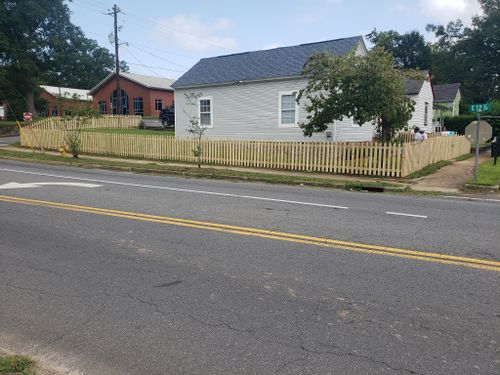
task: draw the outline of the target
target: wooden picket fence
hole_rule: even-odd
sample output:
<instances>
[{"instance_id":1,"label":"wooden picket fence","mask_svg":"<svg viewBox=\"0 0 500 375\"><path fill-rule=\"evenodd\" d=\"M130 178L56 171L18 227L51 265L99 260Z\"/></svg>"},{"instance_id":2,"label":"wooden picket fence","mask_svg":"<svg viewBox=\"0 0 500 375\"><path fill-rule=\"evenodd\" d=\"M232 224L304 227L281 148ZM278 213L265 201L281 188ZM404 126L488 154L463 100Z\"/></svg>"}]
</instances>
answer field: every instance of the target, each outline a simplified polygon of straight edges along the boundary
<instances>
[{"instance_id":1,"label":"wooden picket fence","mask_svg":"<svg viewBox=\"0 0 500 375\"><path fill-rule=\"evenodd\" d=\"M49 117L39 120L30 127L37 130L58 130L62 129L66 130L79 128L84 129L109 128L137 128L142 119L142 116L114 115L106 115L99 117L93 117L83 121L69 117Z\"/></svg>"},{"instance_id":2,"label":"wooden picket fence","mask_svg":"<svg viewBox=\"0 0 500 375\"><path fill-rule=\"evenodd\" d=\"M301 171L378 176L403 177L439 160L455 158L470 151L470 145L463 136L437 137L418 143L383 144L370 142L337 142L286 141L228 140L203 139L201 144L202 150L201 162L208 164ZM186 162L197 162L193 152L197 141L193 139L182 139L160 135L145 135L80 132L81 152L91 154ZM51 129L33 127L21 133L21 144L51 150L57 150L66 145L66 135L73 130Z\"/></svg>"},{"instance_id":3,"label":"wooden picket fence","mask_svg":"<svg viewBox=\"0 0 500 375\"><path fill-rule=\"evenodd\" d=\"M470 142L466 140L464 136L444 136L440 137L434 137L424 141L420 142L407 143L403 144L403 155L402 155L404 162L402 163L401 176L403 177L420 170L429 165L442 160L449 160L468 153L470 152L471 146Z\"/></svg>"}]
</instances>

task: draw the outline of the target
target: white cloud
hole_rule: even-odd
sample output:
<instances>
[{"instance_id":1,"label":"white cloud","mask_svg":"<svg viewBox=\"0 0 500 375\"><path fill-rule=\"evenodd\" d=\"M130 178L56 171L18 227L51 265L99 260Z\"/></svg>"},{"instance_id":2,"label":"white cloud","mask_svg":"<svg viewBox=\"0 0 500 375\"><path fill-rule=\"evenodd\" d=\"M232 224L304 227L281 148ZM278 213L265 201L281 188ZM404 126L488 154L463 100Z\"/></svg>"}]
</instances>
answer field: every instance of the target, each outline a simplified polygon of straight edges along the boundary
<instances>
[{"instance_id":1,"label":"white cloud","mask_svg":"<svg viewBox=\"0 0 500 375\"><path fill-rule=\"evenodd\" d=\"M470 24L472 17L481 12L481 8L477 0L419 0L420 9L427 15L436 21L441 23L446 24L459 18L467 25Z\"/></svg>"},{"instance_id":2,"label":"white cloud","mask_svg":"<svg viewBox=\"0 0 500 375\"><path fill-rule=\"evenodd\" d=\"M223 49L228 50L233 50L237 48L237 40L232 36L228 36L227 33L233 26L232 22L226 18L219 18L211 22L204 22L198 14L179 14L177 15L160 21L155 25L154 32L155 37L164 44L169 44L173 42L183 49L190 52L204 52Z\"/></svg>"}]
</instances>

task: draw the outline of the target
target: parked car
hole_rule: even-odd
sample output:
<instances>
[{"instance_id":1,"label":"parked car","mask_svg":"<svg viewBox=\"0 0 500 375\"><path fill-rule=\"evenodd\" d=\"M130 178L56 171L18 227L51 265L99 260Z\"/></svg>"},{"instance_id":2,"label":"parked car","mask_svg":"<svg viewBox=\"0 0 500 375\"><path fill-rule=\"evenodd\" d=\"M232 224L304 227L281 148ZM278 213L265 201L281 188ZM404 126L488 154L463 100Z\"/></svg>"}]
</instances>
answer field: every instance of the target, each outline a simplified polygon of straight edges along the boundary
<instances>
[{"instance_id":1,"label":"parked car","mask_svg":"<svg viewBox=\"0 0 500 375\"><path fill-rule=\"evenodd\" d=\"M175 111L174 107L166 107L161 110L159 116L160 121L164 127L175 127Z\"/></svg>"}]
</instances>

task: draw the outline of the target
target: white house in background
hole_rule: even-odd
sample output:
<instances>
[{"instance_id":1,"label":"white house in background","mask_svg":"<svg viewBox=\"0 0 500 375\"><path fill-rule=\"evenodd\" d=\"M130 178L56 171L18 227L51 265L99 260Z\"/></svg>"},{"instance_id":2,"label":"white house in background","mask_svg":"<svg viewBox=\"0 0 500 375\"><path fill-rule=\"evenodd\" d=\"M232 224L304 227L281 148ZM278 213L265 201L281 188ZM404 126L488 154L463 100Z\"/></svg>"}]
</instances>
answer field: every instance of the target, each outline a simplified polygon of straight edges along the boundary
<instances>
[{"instance_id":1,"label":"white house in background","mask_svg":"<svg viewBox=\"0 0 500 375\"><path fill-rule=\"evenodd\" d=\"M415 109L411 118L408 123L408 127L411 129L417 127L427 132L432 132L433 128L432 124L434 96L431 79L428 76L426 79L418 80L405 79L405 88L406 94L413 100Z\"/></svg>"},{"instance_id":2,"label":"white house in background","mask_svg":"<svg viewBox=\"0 0 500 375\"><path fill-rule=\"evenodd\" d=\"M367 51L362 36L353 37L295 46L278 48L202 59L172 85L175 91L176 137L188 137L189 119L198 116L207 130L205 134L209 138L279 140L321 140L344 141L368 141L372 139L374 128L371 124L358 125L350 118L345 118L330 125L327 131L315 134L311 138L305 137L298 123L307 121L304 103L296 104L297 93L306 86L307 80L301 74L302 69L309 57L316 53L327 52L337 55L343 55L353 50L360 55L365 55ZM190 93L201 94L196 105L189 105L184 95Z\"/></svg>"}]
</instances>

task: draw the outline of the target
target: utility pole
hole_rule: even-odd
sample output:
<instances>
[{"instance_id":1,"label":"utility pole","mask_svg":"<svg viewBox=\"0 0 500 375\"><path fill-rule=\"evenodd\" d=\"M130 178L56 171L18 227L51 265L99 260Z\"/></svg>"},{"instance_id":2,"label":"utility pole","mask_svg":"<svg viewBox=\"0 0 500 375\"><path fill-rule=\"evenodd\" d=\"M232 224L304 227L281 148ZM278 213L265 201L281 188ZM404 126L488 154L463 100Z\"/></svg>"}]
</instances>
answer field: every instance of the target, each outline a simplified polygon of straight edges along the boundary
<instances>
[{"instance_id":1,"label":"utility pole","mask_svg":"<svg viewBox=\"0 0 500 375\"><path fill-rule=\"evenodd\" d=\"M118 27L118 15L121 11L115 3L111 12L106 14L114 16L114 33L115 55L115 63L116 85L117 96L116 99L116 114L122 114L121 88L120 84L120 80L119 51Z\"/></svg>"}]
</instances>

